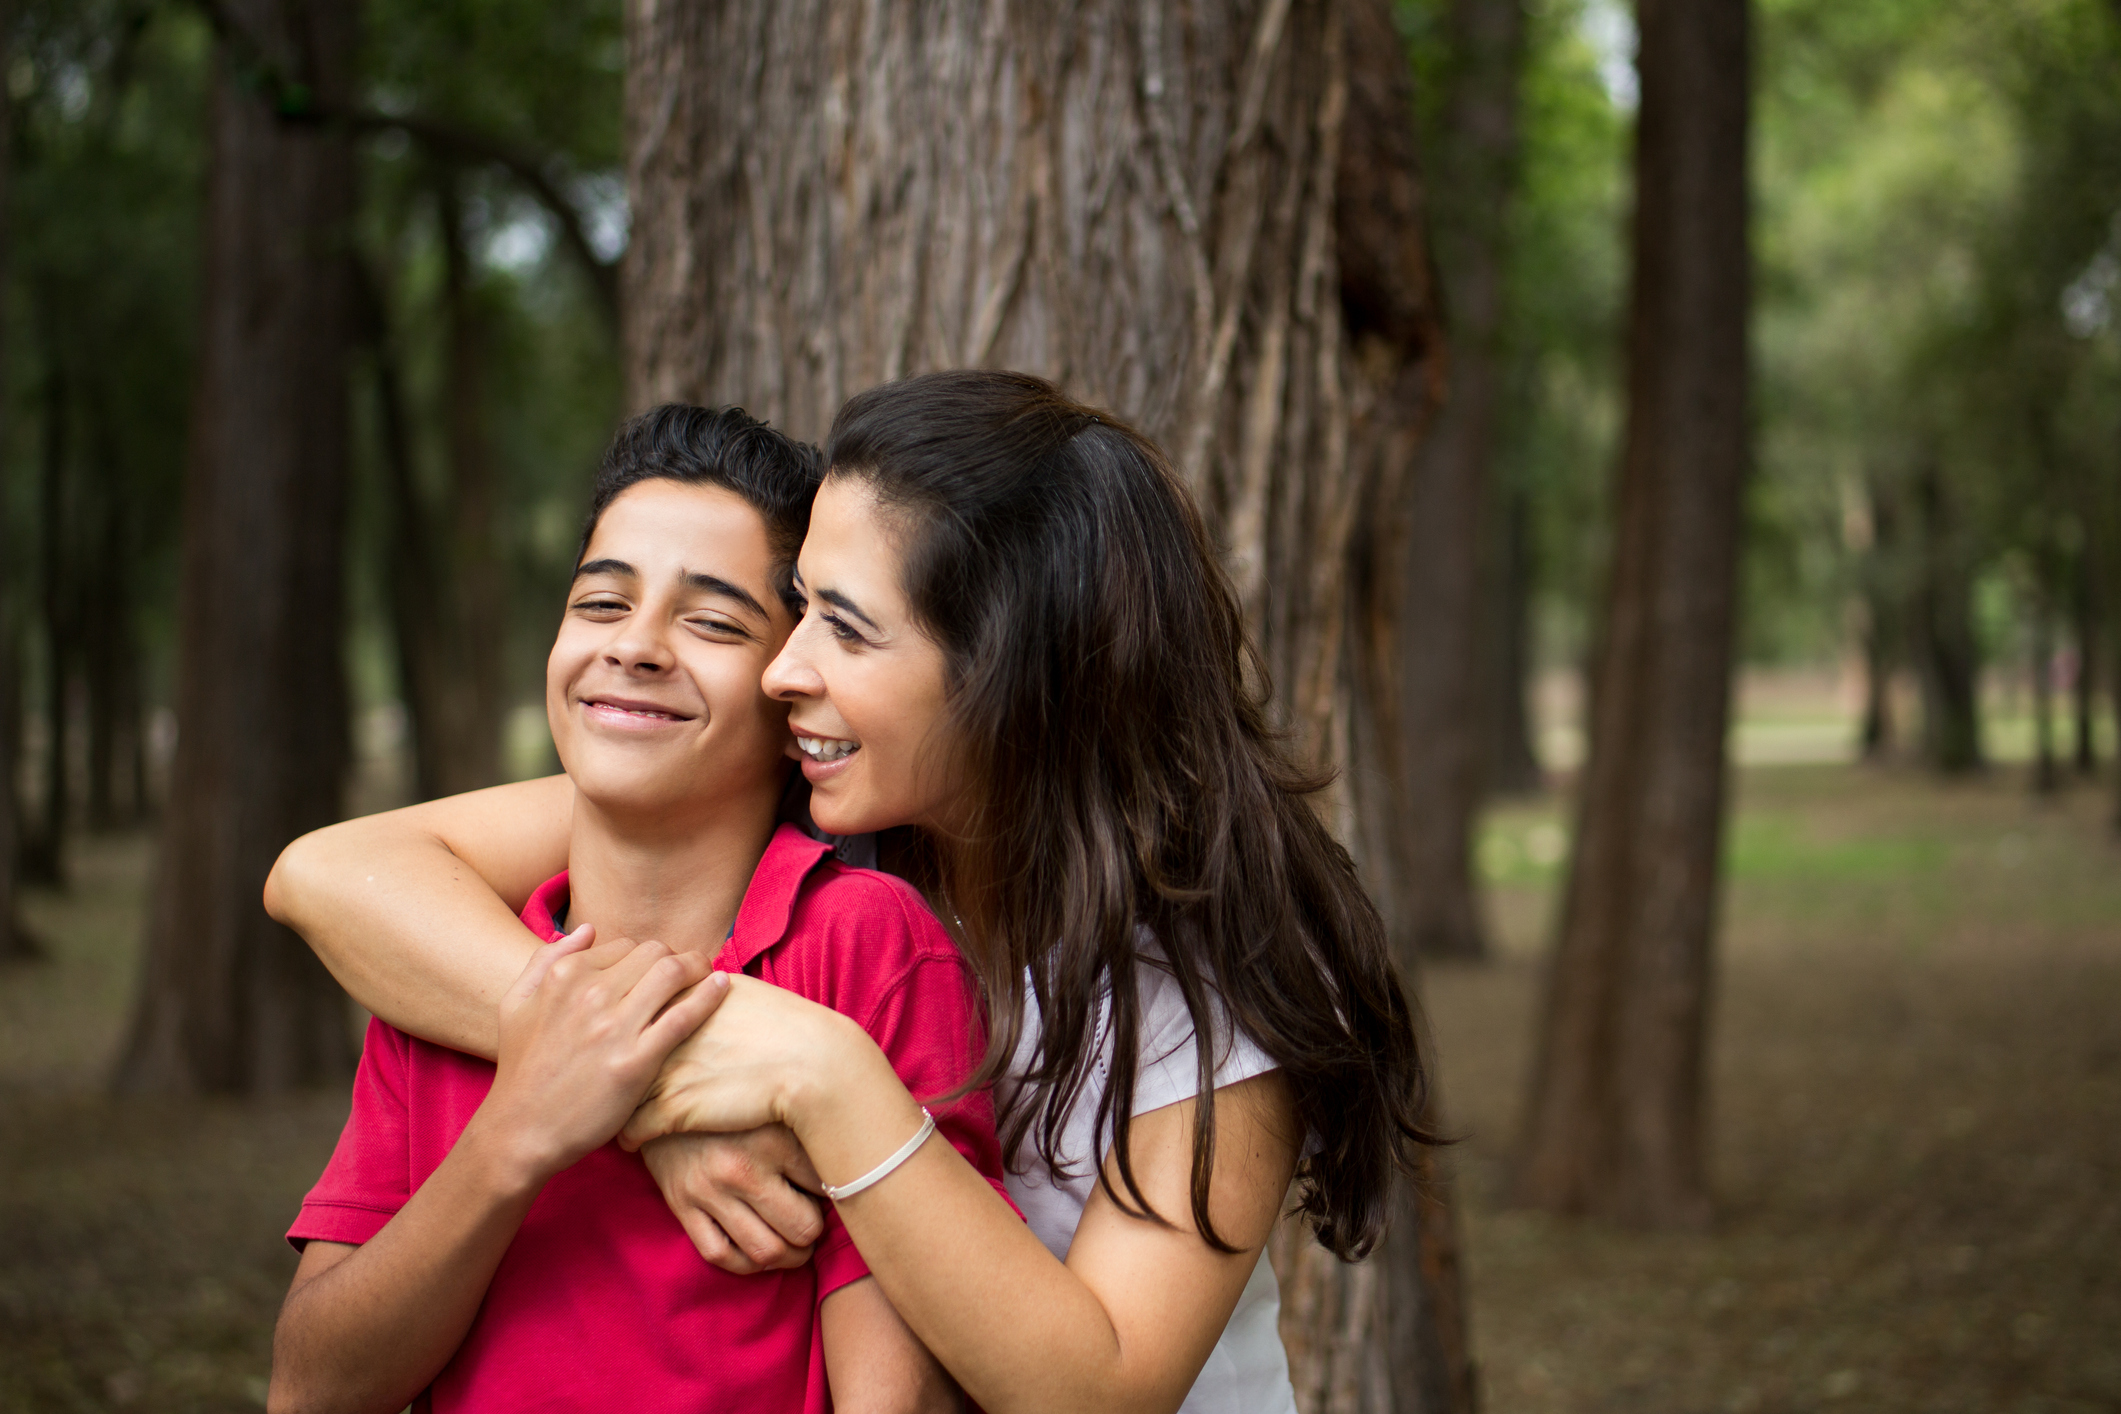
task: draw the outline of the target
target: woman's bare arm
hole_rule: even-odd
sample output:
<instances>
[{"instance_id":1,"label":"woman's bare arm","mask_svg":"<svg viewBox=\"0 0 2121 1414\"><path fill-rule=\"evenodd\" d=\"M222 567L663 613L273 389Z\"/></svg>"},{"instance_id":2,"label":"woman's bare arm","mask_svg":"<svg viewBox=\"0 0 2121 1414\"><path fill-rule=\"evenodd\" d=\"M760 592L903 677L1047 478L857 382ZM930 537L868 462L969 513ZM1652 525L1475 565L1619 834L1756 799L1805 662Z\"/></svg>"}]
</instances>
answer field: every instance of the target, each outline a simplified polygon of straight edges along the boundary
<instances>
[{"instance_id":1,"label":"woman's bare arm","mask_svg":"<svg viewBox=\"0 0 2121 1414\"><path fill-rule=\"evenodd\" d=\"M1135 1116L1131 1131L1133 1163L1143 1196L1164 1221L1129 1214L1098 1188L1084 1212L1065 1263L1056 1260L980 1174L948 1143L928 1142L883 1180L836 1205L849 1233L892 1307L977 1404L993 1414L1170 1414L1181 1404L1233 1312L1277 1218L1299 1151L1294 1103L1282 1073L1271 1071L1213 1092L1217 1119L1210 1209L1214 1226L1237 1253L1217 1253L1194 1230L1190 1205L1194 1098ZM874 1041L850 1019L755 979L737 976L716 1013L673 1053L621 1140L632 1144L669 1132L747 1129L773 1121L789 1125L825 1181L844 1184L869 1171L920 1128L922 1112Z\"/></svg>"},{"instance_id":2,"label":"woman's bare arm","mask_svg":"<svg viewBox=\"0 0 2121 1414\"><path fill-rule=\"evenodd\" d=\"M489 1060L497 1054L497 1002L526 964L537 943L515 916L536 886L566 866L574 789L566 775L481 790L336 824L299 838L283 851L265 885L264 902L270 915L300 933L351 995L372 1012L406 1032Z\"/></svg>"}]
</instances>

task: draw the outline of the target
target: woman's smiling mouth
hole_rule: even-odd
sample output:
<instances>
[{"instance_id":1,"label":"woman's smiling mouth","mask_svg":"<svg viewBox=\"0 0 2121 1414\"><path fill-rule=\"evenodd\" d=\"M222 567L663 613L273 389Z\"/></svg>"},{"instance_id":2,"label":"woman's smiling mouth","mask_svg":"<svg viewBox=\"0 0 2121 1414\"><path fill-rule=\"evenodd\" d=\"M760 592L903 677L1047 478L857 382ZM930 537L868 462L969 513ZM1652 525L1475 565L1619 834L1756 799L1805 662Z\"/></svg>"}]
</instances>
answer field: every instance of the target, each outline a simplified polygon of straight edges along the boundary
<instances>
[{"instance_id":1,"label":"woman's smiling mouth","mask_svg":"<svg viewBox=\"0 0 2121 1414\"><path fill-rule=\"evenodd\" d=\"M860 743L849 740L826 738L807 735L797 732L795 736L795 743L809 760L822 764L832 764L842 760L860 750Z\"/></svg>"}]
</instances>

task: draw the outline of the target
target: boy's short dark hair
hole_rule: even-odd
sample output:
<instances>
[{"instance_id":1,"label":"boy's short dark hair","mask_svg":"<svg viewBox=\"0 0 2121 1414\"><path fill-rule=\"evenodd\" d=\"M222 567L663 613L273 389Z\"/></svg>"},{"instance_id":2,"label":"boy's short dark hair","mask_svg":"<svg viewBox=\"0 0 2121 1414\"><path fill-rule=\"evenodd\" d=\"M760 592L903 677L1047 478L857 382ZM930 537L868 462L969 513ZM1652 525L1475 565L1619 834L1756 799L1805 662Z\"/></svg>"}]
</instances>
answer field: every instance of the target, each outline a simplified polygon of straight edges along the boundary
<instances>
[{"instance_id":1,"label":"boy's short dark hair","mask_svg":"<svg viewBox=\"0 0 2121 1414\"><path fill-rule=\"evenodd\" d=\"M595 475L591 504L576 557L579 565L602 514L619 494L642 481L662 479L689 485L719 486L735 493L761 515L775 562L776 587L794 612L800 612L792 587L793 564L808 527L811 505L822 477L822 456L816 445L799 442L734 407L712 408L672 403L663 405L628 420L617 432Z\"/></svg>"}]
</instances>

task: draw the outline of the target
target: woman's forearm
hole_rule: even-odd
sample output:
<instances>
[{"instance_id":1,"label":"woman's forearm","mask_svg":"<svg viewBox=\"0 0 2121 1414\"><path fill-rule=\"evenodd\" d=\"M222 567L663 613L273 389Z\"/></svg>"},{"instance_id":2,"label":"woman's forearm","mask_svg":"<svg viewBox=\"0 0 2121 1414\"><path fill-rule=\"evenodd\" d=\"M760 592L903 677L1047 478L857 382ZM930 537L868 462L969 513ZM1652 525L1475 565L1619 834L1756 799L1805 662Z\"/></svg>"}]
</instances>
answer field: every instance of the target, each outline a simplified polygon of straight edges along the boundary
<instances>
[{"instance_id":1,"label":"woman's forearm","mask_svg":"<svg viewBox=\"0 0 2121 1414\"><path fill-rule=\"evenodd\" d=\"M1223 1236L1248 1250L1236 1256L1213 1252L1190 1227L1188 1202L1193 1101L1136 1118L1132 1148L1145 1195L1171 1225L1124 1215L1103 1195L1093 1198L1066 1265L1055 1259L978 1172L949 1144L930 1142L884 1180L838 1205L848 1231L894 1307L976 1403L995 1414L1031 1409L1153 1414L1177 1409L1224 1327L1274 1219L1294 1162L1294 1146L1273 1134L1286 1100L1277 1075L1233 1087L1219 1106L1215 1217ZM814 1090L788 1095L788 1116L826 1183L846 1184L889 1154L919 1125L919 1110L881 1053L848 1040L818 1072Z\"/></svg>"},{"instance_id":2,"label":"woman's forearm","mask_svg":"<svg viewBox=\"0 0 2121 1414\"><path fill-rule=\"evenodd\" d=\"M356 1001L409 1034L489 1059L497 1053L497 1001L522 970L536 943L515 915L534 887L565 866L572 787L563 776L478 792L341 823L300 838L283 852L266 884L265 905L272 916L299 932Z\"/></svg>"}]
</instances>

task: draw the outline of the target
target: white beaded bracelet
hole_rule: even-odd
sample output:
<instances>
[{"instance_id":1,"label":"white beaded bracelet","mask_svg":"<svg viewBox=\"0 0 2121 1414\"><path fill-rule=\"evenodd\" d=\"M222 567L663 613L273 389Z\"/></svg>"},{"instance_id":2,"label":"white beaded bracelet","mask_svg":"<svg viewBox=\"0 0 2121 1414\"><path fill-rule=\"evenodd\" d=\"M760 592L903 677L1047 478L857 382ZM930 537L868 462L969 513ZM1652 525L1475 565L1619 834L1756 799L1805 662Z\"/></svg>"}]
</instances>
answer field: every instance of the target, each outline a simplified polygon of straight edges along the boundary
<instances>
[{"instance_id":1,"label":"white beaded bracelet","mask_svg":"<svg viewBox=\"0 0 2121 1414\"><path fill-rule=\"evenodd\" d=\"M910 1158L935 1131L936 1125L932 1115L922 1106L923 1123L911 1139L874 1169L849 1183L841 1186L823 1185L824 1193L836 1203L863 1191L886 1177Z\"/></svg>"}]
</instances>

